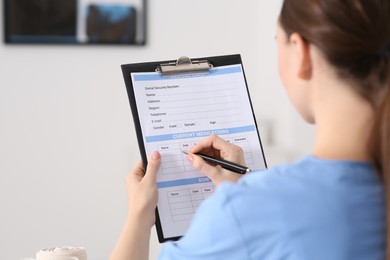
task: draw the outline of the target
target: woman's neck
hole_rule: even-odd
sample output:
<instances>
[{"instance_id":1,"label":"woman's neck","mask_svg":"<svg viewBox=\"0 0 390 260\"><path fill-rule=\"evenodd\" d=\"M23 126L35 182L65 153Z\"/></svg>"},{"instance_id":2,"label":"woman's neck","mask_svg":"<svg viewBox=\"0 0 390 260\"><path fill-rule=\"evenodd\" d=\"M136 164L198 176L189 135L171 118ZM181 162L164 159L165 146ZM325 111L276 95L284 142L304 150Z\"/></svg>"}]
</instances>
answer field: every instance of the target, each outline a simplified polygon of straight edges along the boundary
<instances>
[{"instance_id":1,"label":"woman's neck","mask_svg":"<svg viewBox=\"0 0 390 260\"><path fill-rule=\"evenodd\" d=\"M325 159L364 161L371 161L372 159L368 148L368 144L370 137L373 123L374 111L371 105L359 95L349 86L339 82L328 82L332 86L320 86L315 96L315 105L316 135L315 144L313 148L313 155Z\"/></svg>"}]
</instances>

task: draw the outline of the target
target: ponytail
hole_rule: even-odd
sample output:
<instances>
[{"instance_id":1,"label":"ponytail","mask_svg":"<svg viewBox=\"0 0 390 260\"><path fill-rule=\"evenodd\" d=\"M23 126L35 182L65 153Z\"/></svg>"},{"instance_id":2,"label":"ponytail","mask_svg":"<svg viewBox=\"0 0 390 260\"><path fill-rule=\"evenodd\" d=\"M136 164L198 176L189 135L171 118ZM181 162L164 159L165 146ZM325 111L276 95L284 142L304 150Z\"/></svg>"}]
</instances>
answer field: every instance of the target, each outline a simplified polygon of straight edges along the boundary
<instances>
[{"instance_id":1,"label":"ponytail","mask_svg":"<svg viewBox=\"0 0 390 260\"><path fill-rule=\"evenodd\" d=\"M381 172L384 180L386 199L386 214L387 236L387 244L386 246L387 250L387 254L386 259L390 260L390 199L390 91L388 90L385 98L383 102L383 108L382 106L381 116L380 121L381 119L380 127L381 131L380 136L381 147L380 148L381 168Z\"/></svg>"},{"instance_id":2,"label":"ponytail","mask_svg":"<svg viewBox=\"0 0 390 260\"><path fill-rule=\"evenodd\" d=\"M379 104L376 104L376 117L374 118L374 122L370 140L368 144L374 161L375 166L376 166L380 177L383 183L385 192L386 214L386 224L387 228L386 237L386 259L390 260L390 189L390 60L387 60L389 69L387 73L387 82L385 86L381 86L386 89L382 93L381 97L379 97Z\"/></svg>"},{"instance_id":3,"label":"ponytail","mask_svg":"<svg viewBox=\"0 0 390 260\"><path fill-rule=\"evenodd\" d=\"M379 171L383 181L385 191L386 211L386 224L387 228L386 243L387 252L386 259L390 260L390 192L390 90L390 80L389 82L384 97L379 108L375 122L374 127L372 134L372 141L371 146L374 150L373 151L374 159ZM390 69L388 73L390 74Z\"/></svg>"}]
</instances>

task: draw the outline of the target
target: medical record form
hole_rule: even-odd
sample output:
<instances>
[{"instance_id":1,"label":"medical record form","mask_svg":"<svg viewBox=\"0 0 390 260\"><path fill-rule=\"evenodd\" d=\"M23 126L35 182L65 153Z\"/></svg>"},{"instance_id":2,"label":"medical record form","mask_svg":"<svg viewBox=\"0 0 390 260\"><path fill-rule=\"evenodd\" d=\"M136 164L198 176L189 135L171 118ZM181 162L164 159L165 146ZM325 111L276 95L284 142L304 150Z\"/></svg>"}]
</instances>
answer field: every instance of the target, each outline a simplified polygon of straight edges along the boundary
<instances>
[{"instance_id":1,"label":"medical record form","mask_svg":"<svg viewBox=\"0 0 390 260\"><path fill-rule=\"evenodd\" d=\"M246 165L254 170L266 168L263 152L247 88L242 65L238 64L210 68L207 73L201 74L166 77L160 72L138 72L130 73L135 106L137 111L140 131L137 133L147 158L155 149L161 153L161 164L157 177L159 197L157 208L157 226L160 242L172 239L174 240L184 235L190 224L192 218L200 204L206 199L211 196L216 189L211 180L193 168L186 160L186 156L182 151L187 151L198 142L213 133L230 142L242 147L245 154Z\"/></svg>"}]
</instances>

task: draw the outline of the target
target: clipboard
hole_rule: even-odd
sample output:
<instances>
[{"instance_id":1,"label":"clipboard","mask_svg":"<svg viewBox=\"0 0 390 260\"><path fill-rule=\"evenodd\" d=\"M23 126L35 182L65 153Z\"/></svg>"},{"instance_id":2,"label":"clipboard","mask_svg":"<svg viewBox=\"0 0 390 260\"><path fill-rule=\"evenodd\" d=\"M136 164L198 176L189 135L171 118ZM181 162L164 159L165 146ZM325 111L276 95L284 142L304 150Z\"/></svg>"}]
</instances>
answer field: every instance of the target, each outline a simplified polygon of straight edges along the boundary
<instances>
[{"instance_id":1,"label":"clipboard","mask_svg":"<svg viewBox=\"0 0 390 260\"><path fill-rule=\"evenodd\" d=\"M217 56L192 59L184 56L174 60L127 64L121 66L127 91L144 170L147 166L148 151L159 150L161 155L161 163L158 179L159 200L156 210L156 227L158 238L160 243L170 240L177 240L184 235L190 224L192 216L201 202L212 194L215 190L210 179L190 168L185 161L185 156L182 151L187 150L199 140L213 133L243 148L247 160L253 164L252 169L258 170L267 168L266 162L247 84L240 54ZM243 109L232 109L230 100L240 99L236 92L240 92ZM240 120L244 119L250 123L226 126L229 118ZM198 114L208 115L200 119L193 119L194 114ZM192 108L197 108L200 112L192 112ZM178 105L172 108L172 103ZM229 90L225 85L231 86ZM183 115L188 117L179 117Z\"/></svg>"}]
</instances>

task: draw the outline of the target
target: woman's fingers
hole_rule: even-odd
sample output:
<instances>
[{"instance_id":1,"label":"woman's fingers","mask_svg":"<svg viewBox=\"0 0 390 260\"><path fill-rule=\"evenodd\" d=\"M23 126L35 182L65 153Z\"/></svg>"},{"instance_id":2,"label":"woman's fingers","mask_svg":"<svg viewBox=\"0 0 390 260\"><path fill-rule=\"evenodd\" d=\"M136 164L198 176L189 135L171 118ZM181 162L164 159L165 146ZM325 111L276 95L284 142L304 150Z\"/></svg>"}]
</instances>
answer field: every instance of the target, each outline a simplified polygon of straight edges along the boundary
<instances>
[{"instance_id":1,"label":"woman's fingers","mask_svg":"<svg viewBox=\"0 0 390 260\"><path fill-rule=\"evenodd\" d=\"M199 156L198 156L194 154L190 154L188 155L187 156L187 160L192 164L194 168L203 173L209 178L211 179L213 183L217 186L224 181L235 182L243 175L240 175L224 169L219 166L213 166L208 163Z\"/></svg>"},{"instance_id":2,"label":"woman's fingers","mask_svg":"<svg viewBox=\"0 0 390 260\"><path fill-rule=\"evenodd\" d=\"M142 162L140 161L138 161L133 167L129 173L125 178L127 185L131 185L131 186L140 182L142 179L144 175L144 171L142 167Z\"/></svg>"},{"instance_id":3,"label":"woman's fingers","mask_svg":"<svg viewBox=\"0 0 390 260\"><path fill-rule=\"evenodd\" d=\"M229 144L228 142L214 134L213 134L208 137L202 140L193 147L190 150L191 153L195 153L200 152L205 150L208 151L213 149L221 151L220 150L226 149Z\"/></svg>"},{"instance_id":4,"label":"woman's fingers","mask_svg":"<svg viewBox=\"0 0 390 260\"><path fill-rule=\"evenodd\" d=\"M143 179L144 179L144 181L150 184L154 184L156 183L157 173L160 166L161 157L159 152L158 151L154 151L150 157L150 158L148 162L146 173Z\"/></svg>"},{"instance_id":5,"label":"woman's fingers","mask_svg":"<svg viewBox=\"0 0 390 260\"><path fill-rule=\"evenodd\" d=\"M214 134L213 134L208 137L204 139L190 149L190 153L204 153L213 157L222 159L234 162L240 164L245 164L244 154L242 148L236 145L230 143Z\"/></svg>"},{"instance_id":6,"label":"woman's fingers","mask_svg":"<svg viewBox=\"0 0 390 260\"><path fill-rule=\"evenodd\" d=\"M213 181L216 185L220 183L223 180L222 175L223 169L219 167L216 167L211 165L205 161L200 157L194 154L188 154L186 158L192 164L194 168L203 173Z\"/></svg>"},{"instance_id":7,"label":"woman's fingers","mask_svg":"<svg viewBox=\"0 0 390 260\"><path fill-rule=\"evenodd\" d=\"M155 223L155 216L154 214L157 203L158 198L157 185L156 183L158 168L159 170L161 158L159 152L153 152L148 161L146 172L146 174L142 166L142 162L140 161L135 165L126 178L126 184L128 195L128 212L129 216L135 217L141 219L146 223L151 226Z\"/></svg>"},{"instance_id":8,"label":"woman's fingers","mask_svg":"<svg viewBox=\"0 0 390 260\"><path fill-rule=\"evenodd\" d=\"M134 184L141 182L141 180L147 181L151 183L155 183L157 174L160 164L161 158L159 152L156 151L152 153L148 162L146 173L145 172L142 165L142 161L138 161L133 167L129 174L126 177L126 182L131 183L136 183Z\"/></svg>"}]
</instances>

